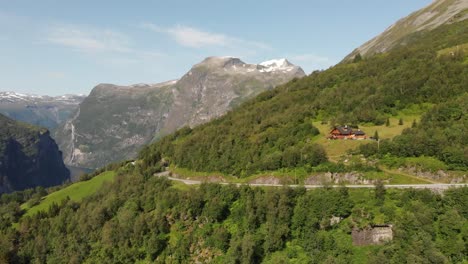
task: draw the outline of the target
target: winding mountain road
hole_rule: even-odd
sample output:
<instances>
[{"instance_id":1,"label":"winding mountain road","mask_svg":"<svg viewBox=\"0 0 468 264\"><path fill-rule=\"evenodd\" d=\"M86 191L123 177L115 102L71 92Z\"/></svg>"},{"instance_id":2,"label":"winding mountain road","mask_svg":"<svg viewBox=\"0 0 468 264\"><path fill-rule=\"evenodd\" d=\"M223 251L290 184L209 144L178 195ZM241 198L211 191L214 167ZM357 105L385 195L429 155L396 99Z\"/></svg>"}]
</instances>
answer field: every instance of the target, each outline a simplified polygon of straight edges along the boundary
<instances>
[{"instance_id":1,"label":"winding mountain road","mask_svg":"<svg viewBox=\"0 0 468 264\"><path fill-rule=\"evenodd\" d=\"M433 184L393 184L385 185L386 188L407 189L409 188L420 189L445 190L451 188L464 187L468 187L468 184L453 184L435 183ZM217 182L218 184L225 185L234 185L238 186L247 185L257 187L280 187L287 186L292 188L301 187L308 189L323 188L323 185L292 185L274 184L244 183ZM169 171L158 173L154 175L160 177L167 177L169 180L181 182L188 185L198 185L204 183L204 181L196 180L183 179L179 178L171 177ZM375 188L375 185L344 185L344 186L348 188ZM330 185L329 187L335 188L342 187L343 185Z\"/></svg>"}]
</instances>

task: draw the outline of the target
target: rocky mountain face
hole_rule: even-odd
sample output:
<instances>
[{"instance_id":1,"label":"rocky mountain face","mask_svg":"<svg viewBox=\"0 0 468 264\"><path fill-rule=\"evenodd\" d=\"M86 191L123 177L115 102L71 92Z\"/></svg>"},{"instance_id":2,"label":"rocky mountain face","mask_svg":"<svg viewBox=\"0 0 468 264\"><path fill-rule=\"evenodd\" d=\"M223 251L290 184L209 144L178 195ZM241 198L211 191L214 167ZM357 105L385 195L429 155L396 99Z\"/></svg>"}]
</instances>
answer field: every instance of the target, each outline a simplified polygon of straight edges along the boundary
<instances>
[{"instance_id":1,"label":"rocky mountain face","mask_svg":"<svg viewBox=\"0 0 468 264\"><path fill-rule=\"evenodd\" d=\"M140 84L129 86L120 86L109 84L101 84L95 87L90 94L79 106L71 118L58 128L55 136L60 148L64 153L64 161L69 165L81 167L95 168L103 166L111 162L133 158L141 147L155 139L172 132L179 128L187 125L192 127L220 116L248 99L253 97L262 92L284 83L296 77L301 77L305 75L301 68L290 63L285 59L268 61L260 64L247 64L237 58L229 57L210 57L193 66L181 79L159 84Z\"/></svg>"},{"instance_id":2,"label":"rocky mountain face","mask_svg":"<svg viewBox=\"0 0 468 264\"><path fill-rule=\"evenodd\" d=\"M357 54L359 54L364 57L379 53L385 52L397 46L405 44L405 38L415 32L434 29L441 25L452 23L464 20L468 18L468 0L435 0L428 6L411 14L408 16L399 20L384 31L384 32L368 41L356 49L344 59L345 61L353 59Z\"/></svg>"},{"instance_id":3,"label":"rocky mountain face","mask_svg":"<svg viewBox=\"0 0 468 264\"><path fill-rule=\"evenodd\" d=\"M254 97L263 91L271 89L280 84L285 83L295 77L302 77L306 75L301 68L292 64L285 59L273 60L261 63L257 65L253 64L247 64L237 58L227 57L210 57L197 64L174 85L174 108L169 114L167 120L167 124L162 132L165 134L172 132L181 126L188 125L193 127L225 114L229 110L250 98Z\"/></svg>"},{"instance_id":4,"label":"rocky mountain face","mask_svg":"<svg viewBox=\"0 0 468 264\"><path fill-rule=\"evenodd\" d=\"M85 97L84 95L65 95L56 97L24 94L12 92L0 92L0 113L1 113L13 119L31 124L45 127L49 129L54 129L62 122L68 119L68 118L76 109L79 103L83 101Z\"/></svg>"},{"instance_id":5,"label":"rocky mountain face","mask_svg":"<svg viewBox=\"0 0 468 264\"><path fill-rule=\"evenodd\" d=\"M5 116L0 114L0 193L22 190L39 186L48 187L61 184L69 179L69 172L63 163L62 156L55 141L51 138L48 130L36 127L9 119Z\"/></svg>"}]
</instances>

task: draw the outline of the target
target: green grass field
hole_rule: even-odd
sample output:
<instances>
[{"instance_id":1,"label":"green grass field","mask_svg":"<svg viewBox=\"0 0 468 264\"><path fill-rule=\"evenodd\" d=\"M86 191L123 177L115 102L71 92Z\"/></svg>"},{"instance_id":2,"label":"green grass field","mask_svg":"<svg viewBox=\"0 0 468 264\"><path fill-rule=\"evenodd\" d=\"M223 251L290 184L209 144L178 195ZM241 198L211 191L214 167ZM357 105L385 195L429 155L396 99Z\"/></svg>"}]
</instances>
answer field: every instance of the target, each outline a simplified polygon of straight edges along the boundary
<instances>
[{"instance_id":1,"label":"green grass field","mask_svg":"<svg viewBox=\"0 0 468 264\"><path fill-rule=\"evenodd\" d=\"M72 201L80 201L84 198L93 194L106 182L114 181L115 175L115 171L107 171L87 181L77 182L67 187L52 193L44 197L39 204L29 208L27 203L22 204L20 208L26 210L25 216L31 216L35 214L40 211L48 210L51 204L55 203L59 203L63 200L68 196Z\"/></svg>"},{"instance_id":2,"label":"green grass field","mask_svg":"<svg viewBox=\"0 0 468 264\"><path fill-rule=\"evenodd\" d=\"M339 161L340 157L346 154L350 150L352 150L363 144L366 144L372 141L366 140L328 140L327 137L331 129L329 124L323 124L319 121L317 121L312 124L319 129L320 135L314 137L313 140L324 147L327 154L330 160L335 162ZM402 115L403 125L398 125L399 117L390 117L390 126L380 125L381 126L369 125L360 125L360 129L364 131L368 137L372 137L377 130L380 139L390 139L401 134L404 129L411 127L413 120L419 121L420 117L419 115Z\"/></svg>"},{"instance_id":3,"label":"green grass field","mask_svg":"<svg viewBox=\"0 0 468 264\"><path fill-rule=\"evenodd\" d=\"M415 176L395 171L393 171L385 169L381 172L366 172L365 174L365 178L368 179L375 180L379 179L381 180L388 181L388 184L426 184L435 183L432 181L430 181L426 179L419 178Z\"/></svg>"},{"instance_id":4,"label":"green grass field","mask_svg":"<svg viewBox=\"0 0 468 264\"><path fill-rule=\"evenodd\" d=\"M444 55L456 54L458 52L462 52L465 54L467 54L468 52L468 43L463 43L465 44L458 45L444 49L441 50L437 52L439 56Z\"/></svg>"}]
</instances>

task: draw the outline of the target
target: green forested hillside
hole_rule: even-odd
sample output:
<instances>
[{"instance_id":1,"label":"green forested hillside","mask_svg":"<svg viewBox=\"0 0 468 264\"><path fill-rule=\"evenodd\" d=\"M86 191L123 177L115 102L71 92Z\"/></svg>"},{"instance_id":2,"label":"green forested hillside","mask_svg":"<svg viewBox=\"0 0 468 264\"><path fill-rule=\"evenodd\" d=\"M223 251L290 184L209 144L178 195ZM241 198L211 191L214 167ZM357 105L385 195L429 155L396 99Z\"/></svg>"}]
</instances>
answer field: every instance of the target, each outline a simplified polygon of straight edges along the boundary
<instances>
[{"instance_id":1,"label":"green forested hillside","mask_svg":"<svg viewBox=\"0 0 468 264\"><path fill-rule=\"evenodd\" d=\"M116 176L114 183L102 187L100 191L78 203L69 199L51 205L48 211L22 218L16 229L10 225L21 217L19 206L20 196L6 195L0 201L0 263L255 263L427 263L460 263L468 259L468 188L460 188L447 191L443 196L424 190L401 190L369 189L349 190L345 188L330 189L324 188L311 191L287 188L268 189L207 184L182 190L173 187L171 182L163 178L154 177L146 178L140 175L137 170L128 170ZM384 224L393 224L394 240L381 245L353 246L352 231ZM331 218L342 217L342 222L332 224Z\"/></svg>"},{"instance_id":2,"label":"green forested hillside","mask_svg":"<svg viewBox=\"0 0 468 264\"><path fill-rule=\"evenodd\" d=\"M108 171L101 174L97 175L90 180L77 182L71 185L59 190L54 192L44 197L39 201L37 205L30 206L27 202L21 205L21 209L25 210L25 216L29 215L30 216L42 211L47 211L52 204L60 204L63 200L80 201L84 198L89 196L95 193L102 185L113 181L115 174L113 171Z\"/></svg>"},{"instance_id":3,"label":"green forested hillside","mask_svg":"<svg viewBox=\"0 0 468 264\"><path fill-rule=\"evenodd\" d=\"M7 154L4 151L7 145L9 139L16 138L20 141L26 142L24 145L25 149L25 153L32 155L36 154L33 143L35 142L37 134L40 133L44 133L47 131L46 129L37 127L20 122L17 122L5 116L0 114L0 160ZM32 144L26 144L30 142Z\"/></svg>"},{"instance_id":4,"label":"green forested hillside","mask_svg":"<svg viewBox=\"0 0 468 264\"><path fill-rule=\"evenodd\" d=\"M378 154L380 155L388 153L403 157L422 156L422 155L435 157L449 165L450 169L466 170L468 167L468 137L466 137L466 130L468 127L468 93L465 93L460 96L435 106L423 116L421 122L413 128L404 130L402 135L395 137L393 141L382 141L378 150L376 143L365 145L360 148L361 152L367 156Z\"/></svg>"},{"instance_id":5,"label":"green forested hillside","mask_svg":"<svg viewBox=\"0 0 468 264\"><path fill-rule=\"evenodd\" d=\"M140 155L146 167L153 168L162 157L181 167L199 171L218 171L239 176L247 175L260 171L277 169L283 167L314 166L327 160L321 146L313 144L311 139L319 132L312 125L312 120L328 121L332 124L384 124L387 118L405 109L423 109L429 105L434 106L424 118L423 123L420 127L405 132L406 136L424 131L426 125L431 125L422 141L432 136L431 131L444 134L444 130L449 130L450 134L426 141L438 145L432 149L416 150L419 146L413 145L408 136L397 139L402 148L415 150L403 152L396 149L389 151L396 155L411 156L426 155L435 156L460 169L466 169L466 164L459 160L467 157L465 131L459 128L467 119L462 106L468 104L465 95L468 91L468 54L464 54L463 48L441 55L438 51L468 43L468 20L456 24L446 25L429 32L420 32L409 36L406 41L407 45L396 48L389 52L362 60L341 64L322 72L315 72L304 78L294 80L271 91L266 92L219 119L193 129L183 129L144 149ZM456 112L462 116L445 116L444 105L439 105L446 102L455 102L460 106ZM450 118L450 123L438 122L441 118ZM438 152L443 147L443 154Z\"/></svg>"}]
</instances>

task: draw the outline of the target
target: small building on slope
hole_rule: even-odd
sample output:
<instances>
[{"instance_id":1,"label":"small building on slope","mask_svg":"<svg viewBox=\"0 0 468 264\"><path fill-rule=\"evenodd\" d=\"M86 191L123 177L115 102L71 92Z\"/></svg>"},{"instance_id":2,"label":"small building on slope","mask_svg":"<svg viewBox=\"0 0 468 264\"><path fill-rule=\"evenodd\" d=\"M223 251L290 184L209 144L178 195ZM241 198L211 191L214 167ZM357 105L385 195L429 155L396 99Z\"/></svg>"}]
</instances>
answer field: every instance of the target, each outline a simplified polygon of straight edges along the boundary
<instances>
[{"instance_id":1,"label":"small building on slope","mask_svg":"<svg viewBox=\"0 0 468 264\"><path fill-rule=\"evenodd\" d=\"M350 139L354 140L367 139L365 132L359 129L352 129L350 126L347 125L343 126L337 126L332 129L329 134L329 139Z\"/></svg>"}]
</instances>

